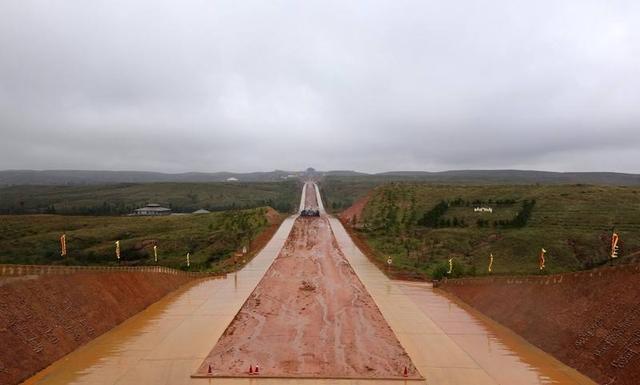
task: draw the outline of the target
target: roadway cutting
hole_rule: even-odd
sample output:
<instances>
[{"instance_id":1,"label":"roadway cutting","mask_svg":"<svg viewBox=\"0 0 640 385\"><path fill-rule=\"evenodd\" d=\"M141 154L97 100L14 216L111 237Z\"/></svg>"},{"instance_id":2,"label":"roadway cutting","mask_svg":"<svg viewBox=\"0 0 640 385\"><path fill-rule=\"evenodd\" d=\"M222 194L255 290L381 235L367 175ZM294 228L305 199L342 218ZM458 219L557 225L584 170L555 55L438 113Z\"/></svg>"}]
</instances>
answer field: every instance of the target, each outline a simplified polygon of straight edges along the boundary
<instances>
[{"instance_id":1,"label":"roadway cutting","mask_svg":"<svg viewBox=\"0 0 640 385\"><path fill-rule=\"evenodd\" d=\"M282 250L198 370L196 376L239 377L254 375L257 366L259 376L278 377L420 379L421 377L373 300L345 258L336 241L327 218L313 215L298 217ZM318 213L317 195L313 184L306 184L305 208L307 212Z\"/></svg>"}]
</instances>

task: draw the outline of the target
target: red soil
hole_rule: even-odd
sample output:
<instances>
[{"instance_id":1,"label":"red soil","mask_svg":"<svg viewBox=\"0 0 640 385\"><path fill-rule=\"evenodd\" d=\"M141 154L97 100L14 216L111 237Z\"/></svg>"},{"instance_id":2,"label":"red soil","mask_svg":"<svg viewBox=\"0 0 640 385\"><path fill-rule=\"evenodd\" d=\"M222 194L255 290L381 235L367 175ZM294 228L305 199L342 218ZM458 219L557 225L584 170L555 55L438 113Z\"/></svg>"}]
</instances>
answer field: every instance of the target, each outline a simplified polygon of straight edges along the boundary
<instances>
[{"instance_id":1,"label":"red soil","mask_svg":"<svg viewBox=\"0 0 640 385\"><path fill-rule=\"evenodd\" d=\"M277 224L278 225L282 222L283 218L283 216L274 209L270 207L267 207L267 210L265 215L269 224L273 225Z\"/></svg>"},{"instance_id":2,"label":"red soil","mask_svg":"<svg viewBox=\"0 0 640 385\"><path fill-rule=\"evenodd\" d=\"M207 376L210 364L215 377L245 377L250 365L260 364L261 376L276 377L355 378L402 378L404 367L408 369L410 378L420 378L408 355L403 349L372 299L339 249L326 217L301 217L296 220L290 236L281 252L194 376ZM315 194L307 194L307 207L314 207Z\"/></svg>"},{"instance_id":3,"label":"red soil","mask_svg":"<svg viewBox=\"0 0 640 385\"><path fill-rule=\"evenodd\" d=\"M364 209L371 197L372 191L365 196L357 200L353 205L346 209L339 215L339 219L344 223L353 226L357 226L357 223L362 219L362 213Z\"/></svg>"},{"instance_id":4,"label":"red soil","mask_svg":"<svg viewBox=\"0 0 640 385\"><path fill-rule=\"evenodd\" d=\"M3 280L0 286L0 368L0 384L15 384L27 378L48 365L142 310L176 288L190 280L188 276L153 273L123 272L81 272L64 275L28 276Z\"/></svg>"},{"instance_id":5,"label":"red soil","mask_svg":"<svg viewBox=\"0 0 640 385\"><path fill-rule=\"evenodd\" d=\"M630 385L640 385L640 265L634 264L610 268L604 268L593 271L540 277L507 277L451 280L442 283L438 286L453 294L491 318L510 328L525 339L601 384Z\"/></svg>"},{"instance_id":6,"label":"red soil","mask_svg":"<svg viewBox=\"0 0 640 385\"><path fill-rule=\"evenodd\" d=\"M305 196L305 208L312 209L318 209L318 203L316 194L315 185L311 183L306 183Z\"/></svg>"}]
</instances>

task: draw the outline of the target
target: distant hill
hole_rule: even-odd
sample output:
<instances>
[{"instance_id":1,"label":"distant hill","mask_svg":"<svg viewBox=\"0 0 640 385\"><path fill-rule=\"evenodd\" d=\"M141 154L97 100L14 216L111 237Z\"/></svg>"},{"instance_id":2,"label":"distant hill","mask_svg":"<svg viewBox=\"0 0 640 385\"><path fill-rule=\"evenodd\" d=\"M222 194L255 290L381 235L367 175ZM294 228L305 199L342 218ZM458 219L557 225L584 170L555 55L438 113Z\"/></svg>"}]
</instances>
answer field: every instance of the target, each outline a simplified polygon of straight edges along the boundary
<instances>
[{"instance_id":1,"label":"distant hill","mask_svg":"<svg viewBox=\"0 0 640 385\"><path fill-rule=\"evenodd\" d=\"M593 184L616 185L640 185L640 174L630 174L610 172L557 172L522 170L451 170L453 171L432 172L396 171L373 174L364 174L347 176L345 175L331 176L331 178L345 177L352 180L385 182L398 181L414 181L444 183L501 184L499 183L518 184Z\"/></svg>"},{"instance_id":2,"label":"distant hill","mask_svg":"<svg viewBox=\"0 0 640 385\"><path fill-rule=\"evenodd\" d=\"M370 174L348 170L318 171L310 169L305 171L290 171L278 170L267 172L240 173L226 172L204 173L205 172L169 173L135 171L52 170L12 170L0 171L0 185L90 185L127 183L182 182L200 183L207 182L221 182L233 178L243 182L272 182L295 178L309 174L309 170L328 178L344 179L351 181L383 182L398 181L418 181L444 183L492 183L531 184L540 183L567 184L640 185L640 174L629 174L609 172L557 172L518 170L459 170L438 172L398 171Z\"/></svg>"},{"instance_id":3,"label":"distant hill","mask_svg":"<svg viewBox=\"0 0 640 385\"><path fill-rule=\"evenodd\" d=\"M0 185L86 185L132 183L175 182L189 182L193 183L214 182L220 182L227 181L230 177L242 182L269 182L286 180L293 176L297 177L297 173L279 170L269 172L238 173L226 172L206 173L198 172L178 173L174 174L167 173L136 171L102 171L80 170L45 170L41 171L31 170L9 170L0 172Z\"/></svg>"}]
</instances>

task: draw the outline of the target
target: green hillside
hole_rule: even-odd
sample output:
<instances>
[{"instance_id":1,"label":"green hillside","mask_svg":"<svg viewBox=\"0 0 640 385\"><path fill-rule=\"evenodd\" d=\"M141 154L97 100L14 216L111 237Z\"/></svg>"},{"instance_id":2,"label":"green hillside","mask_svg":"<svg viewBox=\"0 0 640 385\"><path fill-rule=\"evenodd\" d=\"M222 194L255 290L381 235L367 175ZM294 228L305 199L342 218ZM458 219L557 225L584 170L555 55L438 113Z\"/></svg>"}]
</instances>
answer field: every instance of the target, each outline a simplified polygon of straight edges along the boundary
<instances>
[{"instance_id":1,"label":"green hillside","mask_svg":"<svg viewBox=\"0 0 640 385\"><path fill-rule=\"evenodd\" d=\"M116 265L115 240L121 240L121 264L134 265L154 265L153 244L158 246L159 265L180 268L186 268L186 253L190 252L191 270L203 270L219 272L231 269L228 259L243 246L247 245L269 226L267 207L245 210L238 210L196 215L178 215L159 217L135 217L36 215L10 215L0 216L0 263L29 264L106 265ZM59 236L66 232L68 254L65 258L60 255ZM273 211L269 216L274 219Z\"/></svg>"},{"instance_id":2,"label":"green hillside","mask_svg":"<svg viewBox=\"0 0 640 385\"><path fill-rule=\"evenodd\" d=\"M323 178L319 187L321 191L322 197L326 210L333 213L341 211L351 206L357 200L365 196L370 190L383 183L381 181L359 177L353 177L331 176Z\"/></svg>"},{"instance_id":3,"label":"green hillside","mask_svg":"<svg viewBox=\"0 0 640 385\"><path fill-rule=\"evenodd\" d=\"M240 183L236 182L206 183L152 183L78 186L35 186L31 185L0 187L0 214L45 213L103 215L118 215L131 213L135 209L151 202L156 203L172 208L174 212L191 212L203 208L213 211L269 206L281 212L293 212L297 207L300 191L299 181L288 182Z\"/></svg>"},{"instance_id":4,"label":"green hillside","mask_svg":"<svg viewBox=\"0 0 640 385\"><path fill-rule=\"evenodd\" d=\"M391 254L396 268L423 277L438 276L448 269L448 258L453 257L455 265L454 274L474 275L487 273L488 258L491 252L494 256L493 274L529 274L538 272L538 253L543 246L547 251L547 272L573 271L592 267L607 262L611 230L615 227L621 238L620 253L623 257L640 252L640 188L580 185L437 185L418 183L391 183L376 188L362 214L356 228L382 261ZM493 213L473 211L475 207L491 208Z\"/></svg>"}]
</instances>

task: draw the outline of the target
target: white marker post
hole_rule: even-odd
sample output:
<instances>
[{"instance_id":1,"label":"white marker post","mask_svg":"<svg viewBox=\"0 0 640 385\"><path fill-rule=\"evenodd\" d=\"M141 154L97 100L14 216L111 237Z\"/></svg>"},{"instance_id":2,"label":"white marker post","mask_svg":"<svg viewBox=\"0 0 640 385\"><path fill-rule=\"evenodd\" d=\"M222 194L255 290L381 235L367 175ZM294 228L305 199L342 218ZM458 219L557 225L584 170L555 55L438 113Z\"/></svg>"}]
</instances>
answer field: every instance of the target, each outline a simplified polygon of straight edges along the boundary
<instances>
[{"instance_id":1,"label":"white marker post","mask_svg":"<svg viewBox=\"0 0 640 385\"><path fill-rule=\"evenodd\" d=\"M153 246L154 256L154 260L157 264L158 261L157 252L157 245L155 245Z\"/></svg>"},{"instance_id":2,"label":"white marker post","mask_svg":"<svg viewBox=\"0 0 640 385\"><path fill-rule=\"evenodd\" d=\"M120 259L120 242L119 240L115 242L115 252L118 262Z\"/></svg>"},{"instance_id":3,"label":"white marker post","mask_svg":"<svg viewBox=\"0 0 640 385\"><path fill-rule=\"evenodd\" d=\"M446 273L450 275L452 272L453 266L452 264L453 258L450 258L449 261L449 271Z\"/></svg>"},{"instance_id":4,"label":"white marker post","mask_svg":"<svg viewBox=\"0 0 640 385\"><path fill-rule=\"evenodd\" d=\"M186 255L186 259L187 267L190 267L190 255L189 251Z\"/></svg>"},{"instance_id":5,"label":"white marker post","mask_svg":"<svg viewBox=\"0 0 640 385\"><path fill-rule=\"evenodd\" d=\"M387 260L388 270L389 271L393 261L392 262L392 258L389 256Z\"/></svg>"}]
</instances>

